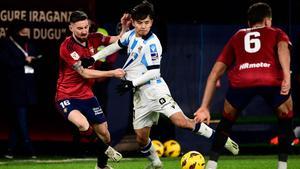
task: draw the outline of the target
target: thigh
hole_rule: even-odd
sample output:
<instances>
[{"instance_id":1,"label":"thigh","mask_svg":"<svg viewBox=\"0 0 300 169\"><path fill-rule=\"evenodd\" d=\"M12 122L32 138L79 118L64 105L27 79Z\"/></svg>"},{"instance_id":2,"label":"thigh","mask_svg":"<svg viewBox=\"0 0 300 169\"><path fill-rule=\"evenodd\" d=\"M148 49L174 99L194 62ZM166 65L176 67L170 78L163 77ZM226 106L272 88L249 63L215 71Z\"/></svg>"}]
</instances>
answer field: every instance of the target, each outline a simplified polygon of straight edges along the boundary
<instances>
[{"instance_id":1,"label":"thigh","mask_svg":"<svg viewBox=\"0 0 300 169\"><path fill-rule=\"evenodd\" d=\"M249 103L251 101L253 97L257 95L257 89L255 88L229 88L226 94L226 99L229 104L239 112L243 110Z\"/></svg>"},{"instance_id":2,"label":"thigh","mask_svg":"<svg viewBox=\"0 0 300 169\"><path fill-rule=\"evenodd\" d=\"M151 106L143 107L134 108L133 117L133 126L135 130L137 129L141 129L147 127L151 127L153 125L157 124L159 117L159 113L152 110L151 104L148 104Z\"/></svg>"},{"instance_id":3,"label":"thigh","mask_svg":"<svg viewBox=\"0 0 300 169\"><path fill-rule=\"evenodd\" d=\"M263 87L259 90L261 90L260 94L264 99L268 105L269 105L274 109L276 110L277 109L280 107L283 108L289 106L291 107L292 105L290 94L290 93L287 95L282 95L280 94L281 88L279 87ZM290 97L290 101L288 101L289 99Z\"/></svg>"},{"instance_id":4,"label":"thigh","mask_svg":"<svg viewBox=\"0 0 300 169\"><path fill-rule=\"evenodd\" d=\"M90 123L95 124L99 124L103 123L107 121L102 109L96 97L95 97L85 100L83 107L84 114L87 118Z\"/></svg>"},{"instance_id":5,"label":"thigh","mask_svg":"<svg viewBox=\"0 0 300 169\"><path fill-rule=\"evenodd\" d=\"M85 116L78 110L72 110L69 114L67 118L71 122L76 126L77 126L77 129L78 127L80 131L86 131L89 127L89 123Z\"/></svg>"}]
</instances>

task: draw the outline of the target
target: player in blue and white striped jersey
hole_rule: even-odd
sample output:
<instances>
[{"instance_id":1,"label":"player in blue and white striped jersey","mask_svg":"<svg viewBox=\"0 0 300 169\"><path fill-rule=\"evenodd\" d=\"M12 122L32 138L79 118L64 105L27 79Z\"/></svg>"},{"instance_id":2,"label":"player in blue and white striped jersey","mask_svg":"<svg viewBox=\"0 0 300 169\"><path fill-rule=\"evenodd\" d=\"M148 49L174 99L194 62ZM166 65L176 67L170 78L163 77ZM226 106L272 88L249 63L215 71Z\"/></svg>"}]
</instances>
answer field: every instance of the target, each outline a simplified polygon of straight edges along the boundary
<instances>
[{"instance_id":1,"label":"player in blue and white striped jersey","mask_svg":"<svg viewBox=\"0 0 300 169\"><path fill-rule=\"evenodd\" d=\"M207 138L212 138L214 131L204 123L197 123L185 116L178 104L173 100L168 87L164 80L160 74L160 64L162 52L162 48L159 40L155 34L150 31L153 23L154 12L152 4L146 1L134 7L131 12L132 22L134 29L123 34L119 41L108 46L96 54L92 58L95 60L82 60L82 65L87 66L95 61L105 57L123 48L127 47L128 58L123 67L126 73L124 79L118 87L119 94L123 94L128 91L134 91L134 115L133 124L135 132L137 136L137 141L141 148L141 152L149 159L151 163L147 168L152 169L150 168L158 169L162 168L162 164L152 145L151 140L149 137L152 124L157 123L160 113L161 113L168 117L176 126L190 130ZM239 149L237 144L229 138L224 146L234 154L238 154Z\"/></svg>"}]
</instances>

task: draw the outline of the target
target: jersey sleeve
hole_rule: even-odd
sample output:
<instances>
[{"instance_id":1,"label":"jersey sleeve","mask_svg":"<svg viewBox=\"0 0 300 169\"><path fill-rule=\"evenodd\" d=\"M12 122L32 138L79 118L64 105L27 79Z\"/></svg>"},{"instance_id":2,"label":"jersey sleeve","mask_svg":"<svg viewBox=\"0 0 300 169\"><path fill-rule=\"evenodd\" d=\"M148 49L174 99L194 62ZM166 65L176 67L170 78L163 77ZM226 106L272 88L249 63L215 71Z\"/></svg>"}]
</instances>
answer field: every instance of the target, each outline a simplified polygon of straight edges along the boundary
<instances>
[{"instance_id":1,"label":"jersey sleeve","mask_svg":"<svg viewBox=\"0 0 300 169\"><path fill-rule=\"evenodd\" d=\"M285 32L280 29L276 29L278 30L277 42L284 41L288 43L290 46L291 44L290 40L288 36Z\"/></svg>"},{"instance_id":2,"label":"jersey sleeve","mask_svg":"<svg viewBox=\"0 0 300 169\"><path fill-rule=\"evenodd\" d=\"M135 31L133 30L129 30L131 31L128 31L122 35L120 39L118 41L119 46L123 48L128 47L130 39L135 33Z\"/></svg>"},{"instance_id":3,"label":"jersey sleeve","mask_svg":"<svg viewBox=\"0 0 300 169\"><path fill-rule=\"evenodd\" d=\"M217 61L221 62L227 65L228 66L229 66L233 63L234 59L234 51L232 43L233 43L233 38L231 38L225 46L220 54L217 59Z\"/></svg>"},{"instance_id":4,"label":"jersey sleeve","mask_svg":"<svg viewBox=\"0 0 300 169\"><path fill-rule=\"evenodd\" d=\"M161 59L162 52L162 48L159 40L157 38L154 40L149 42L149 43L146 47L144 51L144 53L142 57L142 63L149 68L159 68Z\"/></svg>"},{"instance_id":5,"label":"jersey sleeve","mask_svg":"<svg viewBox=\"0 0 300 169\"><path fill-rule=\"evenodd\" d=\"M93 44L95 44L94 46L98 47L104 45L102 46L106 46L110 44L109 42L110 42L111 37L109 36L104 36L103 34L99 33L90 33L89 36L90 42L91 40Z\"/></svg>"},{"instance_id":6,"label":"jersey sleeve","mask_svg":"<svg viewBox=\"0 0 300 169\"><path fill-rule=\"evenodd\" d=\"M60 48L60 58L66 62L69 66L73 66L80 58L80 55L74 50L71 49L73 48L67 48L66 46L62 45Z\"/></svg>"}]
</instances>

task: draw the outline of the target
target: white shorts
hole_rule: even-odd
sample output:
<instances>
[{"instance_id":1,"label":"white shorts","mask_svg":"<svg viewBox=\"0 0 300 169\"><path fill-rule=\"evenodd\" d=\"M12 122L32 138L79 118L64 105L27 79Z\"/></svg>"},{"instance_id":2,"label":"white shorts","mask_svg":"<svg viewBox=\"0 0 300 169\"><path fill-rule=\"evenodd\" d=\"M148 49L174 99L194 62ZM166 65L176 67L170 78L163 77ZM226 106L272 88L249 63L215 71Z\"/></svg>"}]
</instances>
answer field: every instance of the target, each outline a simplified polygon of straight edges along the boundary
<instances>
[{"instance_id":1,"label":"white shorts","mask_svg":"<svg viewBox=\"0 0 300 169\"><path fill-rule=\"evenodd\" d=\"M172 115L177 112L182 112L181 108L178 105L173 99L167 86L163 80L161 83L155 84L151 84L145 85L141 87L135 91L133 100L134 104L133 125L134 129L140 129L146 127L150 127L154 124L157 124L159 117L160 112L169 118Z\"/></svg>"}]
</instances>

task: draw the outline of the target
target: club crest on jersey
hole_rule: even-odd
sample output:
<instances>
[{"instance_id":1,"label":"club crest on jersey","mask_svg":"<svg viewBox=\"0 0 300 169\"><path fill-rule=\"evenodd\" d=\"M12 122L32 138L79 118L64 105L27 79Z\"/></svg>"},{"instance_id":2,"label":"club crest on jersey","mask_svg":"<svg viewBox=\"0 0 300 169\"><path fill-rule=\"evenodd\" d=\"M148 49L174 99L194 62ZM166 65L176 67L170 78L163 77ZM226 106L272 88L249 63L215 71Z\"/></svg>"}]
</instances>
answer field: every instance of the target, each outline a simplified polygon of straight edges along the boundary
<instances>
[{"instance_id":1,"label":"club crest on jersey","mask_svg":"<svg viewBox=\"0 0 300 169\"><path fill-rule=\"evenodd\" d=\"M143 47L144 46L139 46L138 49L138 53L140 53Z\"/></svg>"},{"instance_id":2,"label":"club crest on jersey","mask_svg":"<svg viewBox=\"0 0 300 169\"><path fill-rule=\"evenodd\" d=\"M79 60L80 57L78 53L74 51L75 52L73 52L69 55L75 60Z\"/></svg>"}]
</instances>

